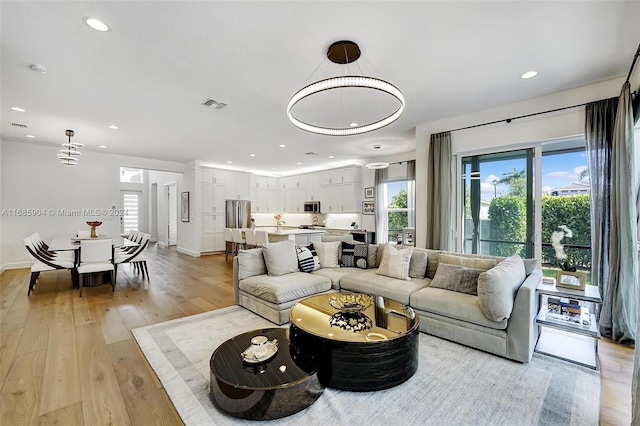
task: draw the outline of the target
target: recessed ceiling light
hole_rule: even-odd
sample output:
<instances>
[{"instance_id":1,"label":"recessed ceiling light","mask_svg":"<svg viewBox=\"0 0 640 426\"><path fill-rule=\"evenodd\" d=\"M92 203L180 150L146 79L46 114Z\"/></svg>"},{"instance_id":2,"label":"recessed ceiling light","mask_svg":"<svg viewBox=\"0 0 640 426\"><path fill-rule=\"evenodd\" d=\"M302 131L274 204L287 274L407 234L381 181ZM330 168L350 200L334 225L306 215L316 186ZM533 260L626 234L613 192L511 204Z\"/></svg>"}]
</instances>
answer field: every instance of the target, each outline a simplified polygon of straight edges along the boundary
<instances>
[{"instance_id":1,"label":"recessed ceiling light","mask_svg":"<svg viewBox=\"0 0 640 426\"><path fill-rule=\"evenodd\" d=\"M364 166L368 169L383 169L389 167L389 163L387 162L375 162L373 163L369 163Z\"/></svg>"},{"instance_id":2,"label":"recessed ceiling light","mask_svg":"<svg viewBox=\"0 0 640 426\"><path fill-rule=\"evenodd\" d=\"M281 147L279 148L283 148L287 146L285 144L281 144L277 146Z\"/></svg>"},{"instance_id":3,"label":"recessed ceiling light","mask_svg":"<svg viewBox=\"0 0 640 426\"><path fill-rule=\"evenodd\" d=\"M527 72L526 72L519 77L522 79L528 79L536 76L537 74L537 72L535 71L529 71Z\"/></svg>"},{"instance_id":4,"label":"recessed ceiling light","mask_svg":"<svg viewBox=\"0 0 640 426\"><path fill-rule=\"evenodd\" d=\"M108 128L116 130L120 128L119 127L114 125L109 125Z\"/></svg>"},{"instance_id":5,"label":"recessed ceiling light","mask_svg":"<svg viewBox=\"0 0 640 426\"><path fill-rule=\"evenodd\" d=\"M36 138L36 136L34 135L28 134L26 135L25 136L25 137L30 138Z\"/></svg>"},{"instance_id":6,"label":"recessed ceiling light","mask_svg":"<svg viewBox=\"0 0 640 426\"><path fill-rule=\"evenodd\" d=\"M274 168L271 168L271 170L276 170L275 166Z\"/></svg>"},{"instance_id":7,"label":"recessed ceiling light","mask_svg":"<svg viewBox=\"0 0 640 426\"><path fill-rule=\"evenodd\" d=\"M90 18L86 17L82 19L87 25L93 29L101 32L105 32L109 31L109 29L108 25L101 21L95 18Z\"/></svg>"},{"instance_id":8,"label":"recessed ceiling light","mask_svg":"<svg viewBox=\"0 0 640 426\"><path fill-rule=\"evenodd\" d=\"M248 155L251 157L255 157L257 155L253 154Z\"/></svg>"},{"instance_id":9,"label":"recessed ceiling light","mask_svg":"<svg viewBox=\"0 0 640 426\"><path fill-rule=\"evenodd\" d=\"M227 161L227 164L231 164L234 162L230 161Z\"/></svg>"},{"instance_id":10,"label":"recessed ceiling light","mask_svg":"<svg viewBox=\"0 0 640 426\"><path fill-rule=\"evenodd\" d=\"M22 108L18 107L11 107L11 110L18 112L25 112L26 110Z\"/></svg>"},{"instance_id":11,"label":"recessed ceiling light","mask_svg":"<svg viewBox=\"0 0 640 426\"><path fill-rule=\"evenodd\" d=\"M330 159L332 159L336 157L332 155L331 155L327 157Z\"/></svg>"},{"instance_id":12,"label":"recessed ceiling light","mask_svg":"<svg viewBox=\"0 0 640 426\"><path fill-rule=\"evenodd\" d=\"M106 149L108 147L104 145L100 145L99 148L104 149Z\"/></svg>"},{"instance_id":13,"label":"recessed ceiling light","mask_svg":"<svg viewBox=\"0 0 640 426\"><path fill-rule=\"evenodd\" d=\"M352 122L348 125L351 127L357 127L358 125L358 123L354 122Z\"/></svg>"},{"instance_id":14,"label":"recessed ceiling light","mask_svg":"<svg viewBox=\"0 0 640 426\"><path fill-rule=\"evenodd\" d=\"M299 165L303 164L300 162L295 163L298 165Z\"/></svg>"}]
</instances>

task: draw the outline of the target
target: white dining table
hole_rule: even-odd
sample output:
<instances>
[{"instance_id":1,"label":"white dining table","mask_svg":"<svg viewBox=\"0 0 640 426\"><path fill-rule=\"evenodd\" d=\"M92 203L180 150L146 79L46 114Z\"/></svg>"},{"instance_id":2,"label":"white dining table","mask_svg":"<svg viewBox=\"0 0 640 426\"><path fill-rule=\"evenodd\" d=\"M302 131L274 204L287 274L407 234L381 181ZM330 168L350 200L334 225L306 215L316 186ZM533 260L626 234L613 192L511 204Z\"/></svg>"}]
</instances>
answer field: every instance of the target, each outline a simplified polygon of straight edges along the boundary
<instances>
[{"instance_id":1,"label":"white dining table","mask_svg":"<svg viewBox=\"0 0 640 426\"><path fill-rule=\"evenodd\" d=\"M53 239L49 245L49 251L65 251L78 250L80 247L80 239L73 237L59 237ZM139 245L139 244L126 238L118 236L119 237L111 237L114 247L134 247ZM91 240L101 239L100 238L91 239Z\"/></svg>"}]
</instances>

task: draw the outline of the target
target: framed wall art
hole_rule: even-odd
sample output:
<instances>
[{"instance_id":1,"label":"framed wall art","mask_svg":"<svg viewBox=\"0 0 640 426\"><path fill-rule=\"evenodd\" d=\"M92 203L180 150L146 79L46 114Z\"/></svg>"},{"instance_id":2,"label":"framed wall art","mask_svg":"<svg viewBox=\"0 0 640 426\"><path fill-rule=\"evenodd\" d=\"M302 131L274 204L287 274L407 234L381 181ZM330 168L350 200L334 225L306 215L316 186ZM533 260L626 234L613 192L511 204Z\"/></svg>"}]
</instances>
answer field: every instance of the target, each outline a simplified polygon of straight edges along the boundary
<instances>
[{"instance_id":1,"label":"framed wall art","mask_svg":"<svg viewBox=\"0 0 640 426\"><path fill-rule=\"evenodd\" d=\"M181 214L181 221L184 222L189 222L190 220L190 213L189 196L189 192L182 192L181 195L181 206L180 204L181 210L180 208Z\"/></svg>"},{"instance_id":2,"label":"framed wall art","mask_svg":"<svg viewBox=\"0 0 640 426\"><path fill-rule=\"evenodd\" d=\"M367 198L374 198L374 187L368 187L364 188L364 197Z\"/></svg>"},{"instance_id":3,"label":"framed wall art","mask_svg":"<svg viewBox=\"0 0 640 426\"><path fill-rule=\"evenodd\" d=\"M556 282L556 286L559 287L568 288L578 290L585 290L585 273L578 272L562 271L562 270L557 272Z\"/></svg>"},{"instance_id":4,"label":"framed wall art","mask_svg":"<svg viewBox=\"0 0 640 426\"><path fill-rule=\"evenodd\" d=\"M375 202L373 201L363 201L362 204L362 214L369 215L374 215L375 213Z\"/></svg>"}]
</instances>

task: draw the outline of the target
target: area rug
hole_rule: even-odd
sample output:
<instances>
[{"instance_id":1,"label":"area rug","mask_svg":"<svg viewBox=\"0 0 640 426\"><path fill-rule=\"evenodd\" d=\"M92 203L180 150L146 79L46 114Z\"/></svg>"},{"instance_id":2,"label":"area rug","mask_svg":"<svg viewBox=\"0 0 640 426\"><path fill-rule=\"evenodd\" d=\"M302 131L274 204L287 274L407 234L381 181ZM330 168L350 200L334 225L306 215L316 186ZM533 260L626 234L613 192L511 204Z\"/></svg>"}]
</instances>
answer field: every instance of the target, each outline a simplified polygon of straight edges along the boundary
<instances>
[{"instance_id":1,"label":"area rug","mask_svg":"<svg viewBox=\"0 0 640 426\"><path fill-rule=\"evenodd\" d=\"M319 399L307 409L286 418L264 422L253 421L252 424L298 425L302 424L373 425L397 425L597 425L599 421L600 375L595 371L538 354L527 364L522 364L421 333L419 343L419 366L415 375L405 383L390 389L374 392L347 392L327 388ZM181 418L187 426L246 424L243 420L232 418L217 410L209 399L209 362L214 349L227 339L246 331L274 326L270 322L237 305L222 309L140 328L132 331L140 347L162 383Z\"/></svg>"}]
</instances>

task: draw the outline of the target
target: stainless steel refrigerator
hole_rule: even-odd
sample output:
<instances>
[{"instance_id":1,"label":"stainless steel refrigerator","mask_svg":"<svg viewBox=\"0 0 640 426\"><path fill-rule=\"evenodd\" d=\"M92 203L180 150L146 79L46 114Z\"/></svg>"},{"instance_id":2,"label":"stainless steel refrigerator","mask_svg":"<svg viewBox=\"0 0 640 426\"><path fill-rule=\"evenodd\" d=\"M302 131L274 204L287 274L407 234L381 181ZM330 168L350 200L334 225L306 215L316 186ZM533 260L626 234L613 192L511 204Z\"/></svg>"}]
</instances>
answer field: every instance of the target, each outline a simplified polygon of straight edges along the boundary
<instances>
[{"instance_id":1,"label":"stainless steel refrigerator","mask_svg":"<svg viewBox=\"0 0 640 426\"><path fill-rule=\"evenodd\" d=\"M226 200L226 228L251 228L251 201L247 200Z\"/></svg>"}]
</instances>

